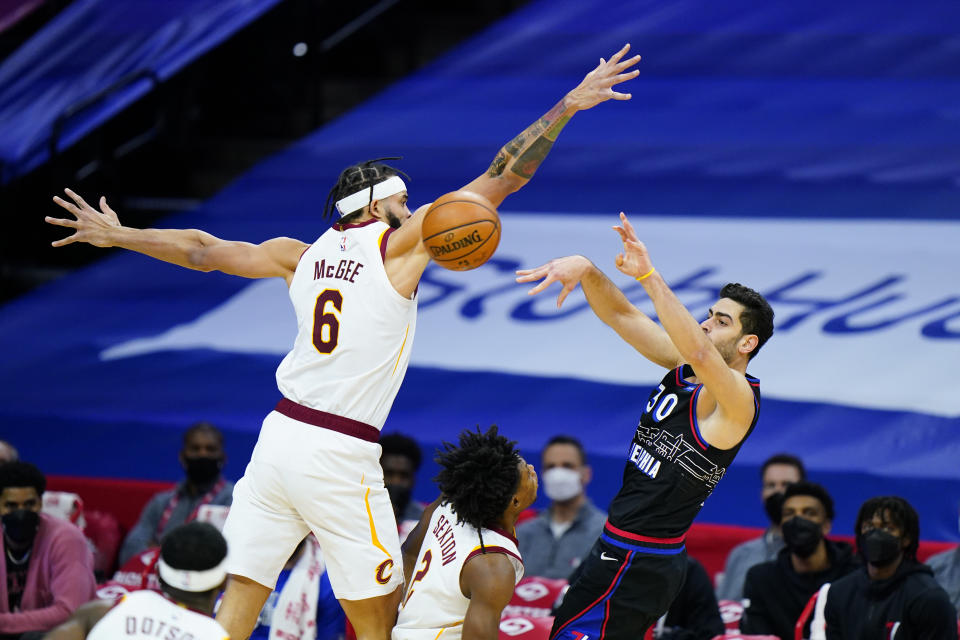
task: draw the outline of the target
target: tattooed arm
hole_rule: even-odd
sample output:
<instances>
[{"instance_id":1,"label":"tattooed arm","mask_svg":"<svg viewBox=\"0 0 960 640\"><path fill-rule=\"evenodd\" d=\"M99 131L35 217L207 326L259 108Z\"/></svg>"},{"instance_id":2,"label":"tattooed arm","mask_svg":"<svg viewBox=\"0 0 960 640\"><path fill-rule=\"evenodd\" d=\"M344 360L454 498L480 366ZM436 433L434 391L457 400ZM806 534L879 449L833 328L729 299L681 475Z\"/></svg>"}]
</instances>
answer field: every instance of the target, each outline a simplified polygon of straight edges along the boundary
<instances>
[{"instance_id":1,"label":"tattooed arm","mask_svg":"<svg viewBox=\"0 0 960 640\"><path fill-rule=\"evenodd\" d=\"M609 99L628 100L632 95L614 91L613 86L638 76L639 70L626 71L640 60L639 55L623 60L630 47L629 43L607 61L602 58L599 65L587 75L581 83L544 115L500 149L487 171L464 187L487 197L495 206L499 206L508 195L518 190L528 182L550 151L561 131L577 111L588 109Z\"/></svg>"}]
</instances>

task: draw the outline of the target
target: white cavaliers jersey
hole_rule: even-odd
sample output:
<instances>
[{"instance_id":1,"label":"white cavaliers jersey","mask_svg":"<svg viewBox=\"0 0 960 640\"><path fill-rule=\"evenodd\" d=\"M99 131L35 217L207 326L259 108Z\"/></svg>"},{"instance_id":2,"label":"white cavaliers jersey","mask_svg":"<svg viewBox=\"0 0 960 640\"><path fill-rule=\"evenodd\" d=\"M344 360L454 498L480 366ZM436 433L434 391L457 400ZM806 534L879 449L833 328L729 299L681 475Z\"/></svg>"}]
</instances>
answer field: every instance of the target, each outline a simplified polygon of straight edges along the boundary
<instances>
[{"instance_id":1,"label":"white cavaliers jersey","mask_svg":"<svg viewBox=\"0 0 960 640\"><path fill-rule=\"evenodd\" d=\"M505 533L484 528L478 532L476 528L465 523L457 523L457 517L449 504L441 504L434 511L424 538L412 577L399 612L397 623L392 632L392 640L460 640L462 633L463 623L470 600L463 595L460 584L461 570L468 560L482 553L503 553L511 560L515 571L515 585L523 577L523 564L515 538Z\"/></svg>"},{"instance_id":2,"label":"white cavaliers jersey","mask_svg":"<svg viewBox=\"0 0 960 640\"><path fill-rule=\"evenodd\" d=\"M382 428L406 372L415 331L417 306L415 297L407 299L400 295L389 281L383 262L387 239L392 229L383 222L372 220L356 225L335 225L306 250L300 259L288 291L297 316L298 332L294 346L281 363L276 374L279 389L286 398L301 405Z\"/></svg>"},{"instance_id":3,"label":"white cavaliers jersey","mask_svg":"<svg viewBox=\"0 0 960 640\"><path fill-rule=\"evenodd\" d=\"M87 636L87 640L115 640L119 638L146 638L166 640L229 640L229 636L225 629L211 617L176 604L160 594L149 590L142 590L126 594L117 605L110 609L90 631Z\"/></svg>"}]
</instances>

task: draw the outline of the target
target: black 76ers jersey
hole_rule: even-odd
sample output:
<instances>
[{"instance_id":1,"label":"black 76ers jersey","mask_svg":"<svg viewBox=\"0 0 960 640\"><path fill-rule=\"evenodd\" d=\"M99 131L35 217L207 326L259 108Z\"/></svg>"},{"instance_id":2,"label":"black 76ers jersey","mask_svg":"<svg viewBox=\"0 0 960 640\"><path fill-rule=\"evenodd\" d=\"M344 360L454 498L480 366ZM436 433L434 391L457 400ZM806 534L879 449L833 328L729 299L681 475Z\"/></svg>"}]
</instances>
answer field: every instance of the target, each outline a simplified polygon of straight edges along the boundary
<instances>
[{"instance_id":1,"label":"black 76ers jersey","mask_svg":"<svg viewBox=\"0 0 960 640\"><path fill-rule=\"evenodd\" d=\"M654 553L680 552L687 529L755 426L759 413L759 380L747 374L747 379L754 393L756 408L754 418L743 440L731 449L723 450L707 445L699 432L695 405L704 385L691 383L685 379L695 375L691 365L684 365L667 373L658 387L651 392L630 446L620 491L611 503L607 527L603 535L615 541L643 547Z\"/></svg>"}]
</instances>

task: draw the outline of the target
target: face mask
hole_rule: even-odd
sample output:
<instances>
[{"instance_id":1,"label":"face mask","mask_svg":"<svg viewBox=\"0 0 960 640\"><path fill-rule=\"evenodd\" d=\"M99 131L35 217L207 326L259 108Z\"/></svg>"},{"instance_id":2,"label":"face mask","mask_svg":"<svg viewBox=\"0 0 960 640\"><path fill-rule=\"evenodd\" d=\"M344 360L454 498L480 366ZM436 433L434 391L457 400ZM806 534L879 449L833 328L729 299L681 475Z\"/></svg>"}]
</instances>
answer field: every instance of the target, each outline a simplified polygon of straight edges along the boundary
<instances>
[{"instance_id":1,"label":"face mask","mask_svg":"<svg viewBox=\"0 0 960 640\"><path fill-rule=\"evenodd\" d=\"M901 551L901 539L884 530L878 529L873 529L861 535L860 544L863 554L869 564L878 567L883 567L889 565L897 559Z\"/></svg>"},{"instance_id":2,"label":"face mask","mask_svg":"<svg viewBox=\"0 0 960 640\"><path fill-rule=\"evenodd\" d=\"M822 538L822 532L821 525L805 518L795 516L783 522L781 526L785 543L790 552L801 558L807 558L812 555L817 548Z\"/></svg>"},{"instance_id":3,"label":"face mask","mask_svg":"<svg viewBox=\"0 0 960 640\"><path fill-rule=\"evenodd\" d=\"M2 523L4 534L14 543L21 546L32 544L34 538L38 527L39 518L39 514L35 511L24 509L19 509L10 512L2 516Z\"/></svg>"},{"instance_id":4,"label":"face mask","mask_svg":"<svg viewBox=\"0 0 960 640\"><path fill-rule=\"evenodd\" d=\"M400 485L391 484L385 486L389 495L395 514L399 517L401 516L411 500L411 488Z\"/></svg>"},{"instance_id":5,"label":"face mask","mask_svg":"<svg viewBox=\"0 0 960 640\"><path fill-rule=\"evenodd\" d=\"M543 473L541 477L545 494L553 501L563 502L579 495L582 491L582 486L580 473L572 469L560 467L555 467Z\"/></svg>"},{"instance_id":6,"label":"face mask","mask_svg":"<svg viewBox=\"0 0 960 640\"><path fill-rule=\"evenodd\" d=\"M187 477L193 484L200 485L209 484L219 476L223 463L222 459L203 456L196 457L185 457L184 459Z\"/></svg>"},{"instance_id":7,"label":"face mask","mask_svg":"<svg viewBox=\"0 0 960 640\"><path fill-rule=\"evenodd\" d=\"M775 493L768 496L764 501L764 508L768 518L772 524L777 525L780 523L781 517L781 512L783 500L783 493Z\"/></svg>"}]
</instances>

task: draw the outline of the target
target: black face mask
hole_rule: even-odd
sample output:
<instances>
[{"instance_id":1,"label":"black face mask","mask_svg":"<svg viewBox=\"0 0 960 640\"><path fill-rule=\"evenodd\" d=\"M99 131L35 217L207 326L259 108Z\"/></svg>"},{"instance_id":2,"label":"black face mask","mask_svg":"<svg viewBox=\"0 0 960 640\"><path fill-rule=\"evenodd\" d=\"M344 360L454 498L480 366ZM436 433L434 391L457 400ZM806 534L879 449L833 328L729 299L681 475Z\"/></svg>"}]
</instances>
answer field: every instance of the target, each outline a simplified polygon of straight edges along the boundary
<instances>
[{"instance_id":1,"label":"black face mask","mask_svg":"<svg viewBox=\"0 0 960 640\"><path fill-rule=\"evenodd\" d=\"M783 522L781 526L785 543L791 553L801 558L809 558L817 548L823 536L821 525L805 518L796 516Z\"/></svg>"},{"instance_id":2,"label":"black face mask","mask_svg":"<svg viewBox=\"0 0 960 640\"><path fill-rule=\"evenodd\" d=\"M860 536L860 548L868 563L876 567L888 566L899 557L901 550L901 539L882 529L873 529Z\"/></svg>"},{"instance_id":3,"label":"black face mask","mask_svg":"<svg viewBox=\"0 0 960 640\"><path fill-rule=\"evenodd\" d=\"M195 485L205 485L214 481L219 475L223 465L223 459L217 458L202 456L196 457L184 457L185 468L188 479Z\"/></svg>"},{"instance_id":4,"label":"black face mask","mask_svg":"<svg viewBox=\"0 0 960 640\"><path fill-rule=\"evenodd\" d=\"M411 500L411 488L404 486L391 484L385 486L388 492L395 513L399 519Z\"/></svg>"},{"instance_id":5,"label":"black face mask","mask_svg":"<svg viewBox=\"0 0 960 640\"><path fill-rule=\"evenodd\" d=\"M775 525L779 524L781 519L781 512L783 500L783 493L775 493L768 496L764 501L764 508L767 516L771 523Z\"/></svg>"},{"instance_id":6,"label":"black face mask","mask_svg":"<svg viewBox=\"0 0 960 640\"><path fill-rule=\"evenodd\" d=\"M31 545L36 535L39 521L39 513L31 510L23 509L19 509L10 512L2 516L2 523L4 534L15 544L19 546L27 546Z\"/></svg>"}]
</instances>

